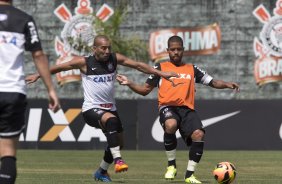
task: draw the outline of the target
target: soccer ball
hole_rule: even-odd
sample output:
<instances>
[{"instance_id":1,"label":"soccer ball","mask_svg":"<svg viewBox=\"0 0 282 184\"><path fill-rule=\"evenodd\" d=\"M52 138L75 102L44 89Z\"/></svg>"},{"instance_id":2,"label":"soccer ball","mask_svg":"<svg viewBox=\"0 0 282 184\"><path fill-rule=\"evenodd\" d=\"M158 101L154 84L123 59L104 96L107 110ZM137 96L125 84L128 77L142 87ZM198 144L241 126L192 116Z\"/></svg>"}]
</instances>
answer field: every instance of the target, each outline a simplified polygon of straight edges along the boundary
<instances>
[{"instance_id":1,"label":"soccer ball","mask_svg":"<svg viewBox=\"0 0 282 184\"><path fill-rule=\"evenodd\" d=\"M218 163L213 171L213 175L216 181L220 184L229 184L233 182L236 176L236 169L234 165L232 163L228 162L221 162L219 163Z\"/></svg>"}]
</instances>

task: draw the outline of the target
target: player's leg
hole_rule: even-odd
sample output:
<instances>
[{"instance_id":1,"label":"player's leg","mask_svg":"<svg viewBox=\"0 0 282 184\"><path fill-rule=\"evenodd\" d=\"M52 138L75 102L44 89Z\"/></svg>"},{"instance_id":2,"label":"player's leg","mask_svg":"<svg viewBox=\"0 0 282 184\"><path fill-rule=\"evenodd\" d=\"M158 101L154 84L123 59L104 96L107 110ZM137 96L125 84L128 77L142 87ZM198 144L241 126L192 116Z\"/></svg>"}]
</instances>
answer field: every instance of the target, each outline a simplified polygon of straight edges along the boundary
<instances>
[{"instance_id":1,"label":"player's leg","mask_svg":"<svg viewBox=\"0 0 282 184\"><path fill-rule=\"evenodd\" d=\"M191 136L192 140L192 141L189 153L189 159L185 176L187 184L188 183L202 183L196 179L193 174L194 174L197 164L199 163L203 154L204 143L203 139L204 135L204 131L200 129L198 129L194 131Z\"/></svg>"},{"instance_id":2,"label":"player's leg","mask_svg":"<svg viewBox=\"0 0 282 184\"><path fill-rule=\"evenodd\" d=\"M108 172L107 171L110 165L113 161L113 157L109 146L107 146L104 153L104 157L100 164L100 166L93 174L93 178L94 176L95 180L106 182L110 182L112 181ZM118 133L119 141L120 145L120 149L124 148L123 147L123 133L121 132L122 133Z\"/></svg>"},{"instance_id":3,"label":"player's leg","mask_svg":"<svg viewBox=\"0 0 282 184\"><path fill-rule=\"evenodd\" d=\"M111 182L111 179L108 173L108 169L113 161L113 158L109 147L108 145L104 152L104 155L99 167L93 174L94 179L99 181L106 182ZM101 129L105 134L105 129L103 125L101 123L101 119L102 115L106 113L107 111L100 109L96 108L85 111L82 114L85 121L89 126Z\"/></svg>"},{"instance_id":4,"label":"player's leg","mask_svg":"<svg viewBox=\"0 0 282 184\"><path fill-rule=\"evenodd\" d=\"M22 132L25 126L25 120L26 100L26 96L22 94L18 93L0 93L0 110L1 108L0 115L0 154L1 158L0 177L0 184L14 184L16 179L17 174L16 161L16 153L19 136Z\"/></svg>"},{"instance_id":5,"label":"player's leg","mask_svg":"<svg viewBox=\"0 0 282 184\"><path fill-rule=\"evenodd\" d=\"M180 125L180 132L185 141L185 142L190 148L189 155L189 159L185 176L185 182L188 183L201 183L200 181L195 178L193 174L194 174L197 165L200 161L203 153L204 143L203 139L205 133L202 127L203 127L200 119L195 111L188 110L186 113L185 110L182 112L183 118L183 120Z\"/></svg>"},{"instance_id":6,"label":"player's leg","mask_svg":"<svg viewBox=\"0 0 282 184\"><path fill-rule=\"evenodd\" d=\"M160 122L164 130L164 146L166 151L166 155L168 160L168 164L166 173L165 174L165 179L170 179L170 180L174 179L177 173L176 164L176 153L177 141L176 136L175 134L178 128L178 124L177 123L178 117L174 112L172 108L168 107L160 110Z\"/></svg>"},{"instance_id":7,"label":"player's leg","mask_svg":"<svg viewBox=\"0 0 282 184\"><path fill-rule=\"evenodd\" d=\"M107 138L108 144L114 160L115 166L115 172L121 172L126 171L128 170L128 166L124 161L122 158L121 153L121 151L120 151L123 145L123 138L122 140L123 135L122 134L123 130L121 122L116 111L111 113L106 113L102 116L101 121L103 125L105 128L105 134Z\"/></svg>"},{"instance_id":8,"label":"player's leg","mask_svg":"<svg viewBox=\"0 0 282 184\"><path fill-rule=\"evenodd\" d=\"M16 160L16 150L18 141L18 137L14 137L16 138L1 138L0 141L0 152L1 158L0 177L0 183L3 184L11 184L15 183L16 175L17 177Z\"/></svg>"},{"instance_id":9,"label":"player's leg","mask_svg":"<svg viewBox=\"0 0 282 184\"><path fill-rule=\"evenodd\" d=\"M107 171L110 166L111 163L113 163L113 157L109 146L107 146L107 148L105 150L103 159L100 164L100 166L93 174L95 179L100 181L107 182L111 182L110 176L108 172ZM118 133L118 136L120 147L121 150L123 147L123 133L121 132L122 133Z\"/></svg>"},{"instance_id":10,"label":"player's leg","mask_svg":"<svg viewBox=\"0 0 282 184\"><path fill-rule=\"evenodd\" d=\"M108 169L113 161L113 158L109 147L108 145L104 152L104 156L101 162L99 167L93 174L94 179L97 180L105 182L111 182L111 180L110 176L108 172Z\"/></svg>"}]
</instances>

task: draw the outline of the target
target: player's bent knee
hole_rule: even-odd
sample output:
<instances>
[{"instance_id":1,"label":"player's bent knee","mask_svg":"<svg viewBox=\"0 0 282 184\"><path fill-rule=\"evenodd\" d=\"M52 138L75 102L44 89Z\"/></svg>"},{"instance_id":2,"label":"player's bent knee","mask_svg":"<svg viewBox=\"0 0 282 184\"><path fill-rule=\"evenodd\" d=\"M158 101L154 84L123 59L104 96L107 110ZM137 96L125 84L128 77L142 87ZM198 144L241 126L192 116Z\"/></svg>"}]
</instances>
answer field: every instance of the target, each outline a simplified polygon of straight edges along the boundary
<instances>
[{"instance_id":1,"label":"player's bent knee","mask_svg":"<svg viewBox=\"0 0 282 184\"><path fill-rule=\"evenodd\" d=\"M115 131L113 132L118 132L120 125L119 120L115 117L111 117L106 121L105 128L106 126L106 130L107 132L111 132Z\"/></svg>"},{"instance_id":2,"label":"player's bent knee","mask_svg":"<svg viewBox=\"0 0 282 184\"><path fill-rule=\"evenodd\" d=\"M192 140L198 141L203 140L204 136L204 134L205 134L203 130L198 129L194 131L191 136Z\"/></svg>"},{"instance_id":3,"label":"player's bent knee","mask_svg":"<svg viewBox=\"0 0 282 184\"><path fill-rule=\"evenodd\" d=\"M174 134L177 130L177 123L165 123L165 132L169 134Z\"/></svg>"}]
</instances>

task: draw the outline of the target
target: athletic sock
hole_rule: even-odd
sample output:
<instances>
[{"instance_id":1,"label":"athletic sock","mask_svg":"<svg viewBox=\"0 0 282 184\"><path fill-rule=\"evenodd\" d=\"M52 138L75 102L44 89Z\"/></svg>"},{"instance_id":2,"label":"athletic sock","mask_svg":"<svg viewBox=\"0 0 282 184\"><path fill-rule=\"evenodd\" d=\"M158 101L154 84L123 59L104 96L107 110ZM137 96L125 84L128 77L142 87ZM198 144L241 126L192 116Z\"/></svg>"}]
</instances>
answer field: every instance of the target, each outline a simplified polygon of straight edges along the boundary
<instances>
[{"instance_id":1,"label":"athletic sock","mask_svg":"<svg viewBox=\"0 0 282 184\"><path fill-rule=\"evenodd\" d=\"M119 122L117 118L115 117L110 117L106 122L106 131L105 135L106 135L109 147L109 149L113 158L115 162L119 159L121 159L121 155L119 143L118 132Z\"/></svg>"},{"instance_id":2,"label":"athletic sock","mask_svg":"<svg viewBox=\"0 0 282 184\"><path fill-rule=\"evenodd\" d=\"M189 160L191 160L197 163L199 163L200 160L202 156L203 152L204 143L203 141L199 141L195 142L193 141L191 145L191 147L189 153Z\"/></svg>"},{"instance_id":3,"label":"athletic sock","mask_svg":"<svg viewBox=\"0 0 282 184\"><path fill-rule=\"evenodd\" d=\"M175 159L173 160L169 160L168 162L168 166L174 166L176 169L176 160Z\"/></svg>"},{"instance_id":4,"label":"athletic sock","mask_svg":"<svg viewBox=\"0 0 282 184\"><path fill-rule=\"evenodd\" d=\"M186 178L188 178L194 173L197 163L191 160L189 160L188 163L186 172L185 177Z\"/></svg>"},{"instance_id":5,"label":"athletic sock","mask_svg":"<svg viewBox=\"0 0 282 184\"><path fill-rule=\"evenodd\" d=\"M12 156L5 156L1 158L0 176L0 183L3 184L14 184L16 179L17 174L16 163L16 158Z\"/></svg>"},{"instance_id":6,"label":"athletic sock","mask_svg":"<svg viewBox=\"0 0 282 184\"><path fill-rule=\"evenodd\" d=\"M187 178L191 176L194 172L197 165L201 159L203 152L204 142L202 141L193 141L191 145L191 147L189 153L189 160L187 166L187 170L185 176L185 178Z\"/></svg>"},{"instance_id":7,"label":"athletic sock","mask_svg":"<svg viewBox=\"0 0 282 184\"><path fill-rule=\"evenodd\" d=\"M111 147L110 149L113 156L113 158L115 162L119 159L121 159L120 146L115 146L117 147Z\"/></svg>"},{"instance_id":8,"label":"athletic sock","mask_svg":"<svg viewBox=\"0 0 282 184\"><path fill-rule=\"evenodd\" d=\"M99 168L102 174L105 174L107 171L110 165L110 164L106 162L103 160L102 160L100 164L100 168Z\"/></svg>"},{"instance_id":9,"label":"athletic sock","mask_svg":"<svg viewBox=\"0 0 282 184\"><path fill-rule=\"evenodd\" d=\"M106 129L105 136L106 136L109 147L111 148L119 146L118 133L119 122L117 118L116 117L113 117L109 118L106 122L106 126L105 124Z\"/></svg>"},{"instance_id":10,"label":"athletic sock","mask_svg":"<svg viewBox=\"0 0 282 184\"><path fill-rule=\"evenodd\" d=\"M177 135L173 134L164 133L164 146L166 151L170 151L176 149L177 145L177 141L176 136Z\"/></svg>"},{"instance_id":11,"label":"athletic sock","mask_svg":"<svg viewBox=\"0 0 282 184\"><path fill-rule=\"evenodd\" d=\"M166 151L166 155L168 160L168 166L172 166L172 165L176 167L176 153L177 141L176 136L177 135L173 134L164 133L164 146Z\"/></svg>"},{"instance_id":12,"label":"athletic sock","mask_svg":"<svg viewBox=\"0 0 282 184\"><path fill-rule=\"evenodd\" d=\"M166 151L166 155L168 160L168 166L172 166L172 164L175 168L176 166L176 149L170 151Z\"/></svg>"},{"instance_id":13,"label":"athletic sock","mask_svg":"<svg viewBox=\"0 0 282 184\"><path fill-rule=\"evenodd\" d=\"M105 150L104 154L104 158L103 158L105 162L111 164L113 161L113 157L109 146L107 146L107 148Z\"/></svg>"}]
</instances>

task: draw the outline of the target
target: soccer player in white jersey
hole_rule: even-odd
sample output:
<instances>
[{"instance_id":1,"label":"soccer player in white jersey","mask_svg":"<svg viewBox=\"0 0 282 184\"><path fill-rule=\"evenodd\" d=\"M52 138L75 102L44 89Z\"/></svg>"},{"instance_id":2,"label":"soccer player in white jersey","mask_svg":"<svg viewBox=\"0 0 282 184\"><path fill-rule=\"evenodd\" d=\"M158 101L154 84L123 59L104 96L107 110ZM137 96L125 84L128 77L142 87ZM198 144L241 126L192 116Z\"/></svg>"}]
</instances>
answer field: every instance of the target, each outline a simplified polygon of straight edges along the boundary
<instances>
[{"instance_id":1,"label":"soccer player in white jersey","mask_svg":"<svg viewBox=\"0 0 282 184\"><path fill-rule=\"evenodd\" d=\"M26 95L26 87L23 68L24 58L24 50L31 52L35 65L43 80L48 91L49 99L49 108L56 112L59 108L59 101L53 86L48 68L48 60L42 50L40 41L34 20L31 16L20 10L12 6L10 0L0 0L0 155L1 159L0 176L0 184L11 184L15 183L17 174L16 161L16 153L18 140L25 127L25 112L27 104Z\"/></svg>"},{"instance_id":2,"label":"soccer player in white jersey","mask_svg":"<svg viewBox=\"0 0 282 184\"><path fill-rule=\"evenodd\" d=\"M71 60L67 62L51 67L50 73L54 74L63 71L73 69L80 69L82 78L82 84L84 91L84 100L82 108L82 114L87 124L93 127L102 129L107 139L108 145L107 149L105 150L104 157L100 165L100 168L93 174L95 179L104 182L112 182L107 171L111 163L114 162L115 166L115 172L120 172L127 171L128 166L122 158L120 150L123 145L122 136L123 128L116 109L116 103L114 97L114 85L116 74L117 65L121 65L133 68L148 74L153 74L168 79L171 77L175 77L178 75L173 72L164 72L157 70L150 66L142 62L138 62L128 58L118 53L113 53L111 50L111 43L107 36L103 35L99 35L95 37L93 47L93 55L87 57L77 56L73 56ZM38 74L34 74L27 77L26 80L30 83L34 82L41 76Z\"/></svg>"}]
</instances>

